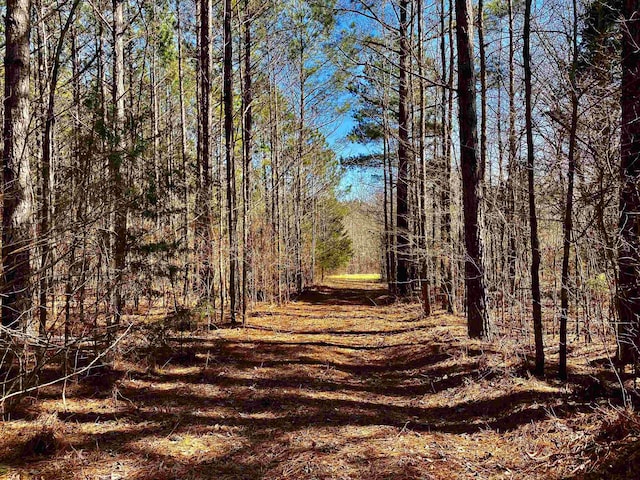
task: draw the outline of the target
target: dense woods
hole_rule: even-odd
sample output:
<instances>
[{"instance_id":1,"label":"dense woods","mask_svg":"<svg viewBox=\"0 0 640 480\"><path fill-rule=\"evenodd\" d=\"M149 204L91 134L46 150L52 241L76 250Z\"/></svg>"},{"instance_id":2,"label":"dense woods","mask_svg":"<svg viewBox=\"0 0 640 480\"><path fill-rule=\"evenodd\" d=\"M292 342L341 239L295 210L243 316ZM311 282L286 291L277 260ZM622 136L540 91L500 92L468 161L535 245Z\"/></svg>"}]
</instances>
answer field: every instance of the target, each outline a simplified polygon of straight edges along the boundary
<instances>
[{"instance_id":1,"label":"dense woods","mask_svg":"<svg viewBox=\"0 0 640 480\"><path fill-rule=\"evenodd\" d=\"M117 0L110 2L7 2L5 81L5 152L3 324L8 327L4 340L17 340L6 345L15 356L30 355L22 346L41 343L61 351L83 339L103 338L98 351L110 344L135 314L160 308L170 311L197 308L211 325L242 320L249 304L258 300L283 302L315 281L316 259L328 231L342 232L343 209L336 201L339 161L319 129L332 107L323 105L327 87L338 80L320 69L329 59L316 35L329 36L335 21L331 11L295 2L268 9L263 5L199 2L149 2L137 5ZM7 381L5 394L19 388ZM346 258L331 267L343 266Z\"/></svg>"},{"instance_id":2,"label":"dense woods","mask_svg":"<svg viewBox=\"0 0 640 480\"><path fill-rule=\"evenodd\" d=\"M24 400L44 388L92 374L105 377L141 346L167 348L171 331L183 340L227 328L248 328L267 305L281 308L318 293L332 274L378 274L389 296L379 301L400 311L419 304L421 319L464 318L468 340L484 345L506 342L525 370L540 379L571 380L588 347L606 352L602 370L614 375L613 388L625 408L637 401L636 379L640 348L640 3L608 0L387 0L289 0L276 2L189 0L9 0L0 3L3 16L3 131L0 410L8 418Z\"/></svg>"},{"instance_id":3,"label":"dense woods","mask_svg":"<svg viewBox=\"0 0 640 480\"><path fill-rule=\"evenodd\" d=\"M430 5L398 3L395 24L388 5L377 7L361 4L367 30L377 24L376 33L357 42L358 73L350 87L358 99L354 139L377 147L376 153L352 158L353 162L367 168L377 165L384 170L384 231L397 233L384 235L386 277L390 288L401 295L422 290L425 313L435 306L466 313L470 337L484 337L493 333L519 336L535 349L535 372L543 374L548 342L560 342L559 376L566 379L567 329L573 329L572 340L591 342L597 329L602 341L618 341L618 359L624 364L636 362L638 306L633 304L637 282L637 229L631 216L638 177L630 170L638 158L628 150L635 142L628 129L635 117L633 93L636 62L632 29L636 7L597 2L544 3L481 2L475 7L462 1Z\"/></svg>"}]
</instances>

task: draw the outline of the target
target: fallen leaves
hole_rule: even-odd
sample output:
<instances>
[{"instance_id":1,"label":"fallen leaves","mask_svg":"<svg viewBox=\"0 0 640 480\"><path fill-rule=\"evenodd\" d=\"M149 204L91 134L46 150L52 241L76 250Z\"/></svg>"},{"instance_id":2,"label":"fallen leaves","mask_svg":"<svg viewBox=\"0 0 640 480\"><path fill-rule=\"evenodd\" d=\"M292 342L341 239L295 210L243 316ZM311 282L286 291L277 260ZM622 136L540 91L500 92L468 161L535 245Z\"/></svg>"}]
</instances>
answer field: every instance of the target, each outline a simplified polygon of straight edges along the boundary
<instances>
[{"instance_id":1,"label":"fallen leaves","mask_svg":"<svg viewBox=\"0 0 640 480\"><path fill-rule=\"evenodd\" d=\"M581 390L523 374L519 349L502 337L486 343L467 340L462 318L439 313L423 318L418 304L391 304L377 284L360 283L331 288L284 306L258 306L246 328L197 331L170 339L165 353L169 360L158 365L138 355L121 360L111 383L98 389L83 383L68 385L66 403L61 402L58 390L48 388L22 418L0 424L0 477L54 480L118 478L127 479L356 479L560 478L606 472L626 472L619 462L619 451L638 459L631 450L640 437L636 416L607 407L595 410L574 392ZM15 453L47 417L66 446L28 460ZM575 372L590 374L602 366L584 361L572 366ZM174 351L183 351L182 362L172 361ZM128 351L137 352L134 337ZM601 355L590 345L589 355Z\"/></svg>"}]
</instances>

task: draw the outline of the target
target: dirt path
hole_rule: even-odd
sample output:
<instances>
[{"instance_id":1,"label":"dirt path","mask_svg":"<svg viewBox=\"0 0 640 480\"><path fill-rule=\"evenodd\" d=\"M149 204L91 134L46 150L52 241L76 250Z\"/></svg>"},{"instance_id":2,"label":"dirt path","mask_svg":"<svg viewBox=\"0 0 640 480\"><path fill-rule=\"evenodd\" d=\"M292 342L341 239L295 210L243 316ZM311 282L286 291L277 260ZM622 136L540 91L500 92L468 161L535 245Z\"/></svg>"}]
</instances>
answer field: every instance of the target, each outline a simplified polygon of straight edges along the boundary
<instances>
[{"instance_id":1,"label":"dirt path","mask_svg":"<svg viewBox=\"0 0 640 480\"><path fill-rule=\"evenodd\" d=\"M66 406L61 402L59 388L43 392L25 410L25 418L0 424L0 478L69 479L358 479L559 478L582 475L587 468L577 454L591 444L597 426L591 408L560 385L517 375L507 364L506 353L466 340L462 319L441 314L421 319L418 306L390 304L386 292L374 284L344 284L318 288L285 307L263 307L250 318L247 328L186 333L169 341L171 346L155 352L165 356L153 366L146 363L140 346L127 355L137 360L121 364L108 379L89 378L67 387ZM35 446L29 440L40 430L54 432L58 443L55 447L40 446L41 455L31 457Z\"/></svg>"}]
</instances>

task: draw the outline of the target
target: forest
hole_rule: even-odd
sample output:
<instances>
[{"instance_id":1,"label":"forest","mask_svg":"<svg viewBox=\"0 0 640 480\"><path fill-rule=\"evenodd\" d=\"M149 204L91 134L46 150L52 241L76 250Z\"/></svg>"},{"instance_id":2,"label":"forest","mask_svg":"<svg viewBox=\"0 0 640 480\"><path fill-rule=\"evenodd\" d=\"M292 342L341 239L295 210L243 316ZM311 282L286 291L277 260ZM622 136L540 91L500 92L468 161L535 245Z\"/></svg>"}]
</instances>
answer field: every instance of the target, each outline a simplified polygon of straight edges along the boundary
<instances>
[{"instance_id":1,"label":"forest","mask_svg":"<svg viewBox=\"0 0 640 480\"><path fill-rule=\"evenodd\" d=\"M2 157L0 303L0 479L462 479L467 478L640 479L640 121L640 0L0 0Z\"/></svg>"}]
</instances>

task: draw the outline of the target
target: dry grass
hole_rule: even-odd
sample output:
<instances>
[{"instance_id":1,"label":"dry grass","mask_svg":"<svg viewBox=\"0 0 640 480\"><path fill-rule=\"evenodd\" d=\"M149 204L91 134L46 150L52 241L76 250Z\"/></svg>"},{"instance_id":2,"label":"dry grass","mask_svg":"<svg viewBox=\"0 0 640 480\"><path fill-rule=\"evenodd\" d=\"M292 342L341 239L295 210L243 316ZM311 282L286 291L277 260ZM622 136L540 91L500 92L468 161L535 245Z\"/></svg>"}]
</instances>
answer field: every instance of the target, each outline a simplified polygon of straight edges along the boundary
<instances>
[{"instance_id":1,"label":"dry grass","mask_svg":"<svg viewBox=\"0 0 640 480\"><path fill-rule=\"evenodd\" d=\"M418 305L394 303L378 283L332 278L332 286L320 287L287 306L259 306L245 328L190 332L169 337L162 362L147 358L140 339L132 339L132 349L110 377L85 379L66 386L66 402L61 401L61 387L48 388L22 407L22 417L0 424L0 478L15 479L345 479L564 478L637 478L639 425L636 415L609 406L610 388L602 365L573 360L574 383L568 385L529 377L509 342L489 344L466 339L463 319L439 313L423 319ZM38 450L33 440L44 431L52 446ZM604 358L601 350L584 346L591 360ZM589 379L602 378L601 384Z\"/></svg>"},{"instance_id":2,"label":"dry grass","mask_svg":"<svg viewBox=\"0 0 640 480\"><path fill-rule=\"evenodd\" d=\"M379 273L361 273L359 274L342 274L332 275L328 277L329 281L340 281L363 282L378 282L382 279Z\"/></svg>"}]
</instances>

